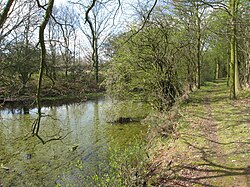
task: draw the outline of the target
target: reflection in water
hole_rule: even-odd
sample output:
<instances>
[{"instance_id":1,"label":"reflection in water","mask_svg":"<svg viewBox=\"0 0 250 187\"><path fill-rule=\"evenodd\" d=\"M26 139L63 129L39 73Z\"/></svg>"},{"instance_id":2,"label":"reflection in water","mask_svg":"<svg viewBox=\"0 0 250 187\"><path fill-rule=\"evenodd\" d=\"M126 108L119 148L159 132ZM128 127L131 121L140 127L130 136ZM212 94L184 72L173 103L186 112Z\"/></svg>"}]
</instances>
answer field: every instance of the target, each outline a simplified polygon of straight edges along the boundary
<instances>
[{"instance_id":1,"label":"reflection in water","mask_svg":"<svg viewBox=\"0 0 250 187\"><path fill-rule=\"evenodd\" d=\"M108 103L102 98L78 104L65 105L58 107L43 107L42 112L47 116L42 118L40 135L47 139L66 136L62 141L52 141L44 145L35 137L31 137L31 126L36 116L37 109L30 109L24 108L20 110L4 110L0 111L0 164L5 167L9 168L8 172L0 168L0 185L7 186L54 186L58 184L65 186L69 185L78 186L87 186L93 184L93 176L101 176L109 172L110 154L110 147L123 147L137 141L141 141L142 134L146 133L147 129L138 123L120 125L113 125L105 123L104 106Z\"/></svg>"}]
</instances>

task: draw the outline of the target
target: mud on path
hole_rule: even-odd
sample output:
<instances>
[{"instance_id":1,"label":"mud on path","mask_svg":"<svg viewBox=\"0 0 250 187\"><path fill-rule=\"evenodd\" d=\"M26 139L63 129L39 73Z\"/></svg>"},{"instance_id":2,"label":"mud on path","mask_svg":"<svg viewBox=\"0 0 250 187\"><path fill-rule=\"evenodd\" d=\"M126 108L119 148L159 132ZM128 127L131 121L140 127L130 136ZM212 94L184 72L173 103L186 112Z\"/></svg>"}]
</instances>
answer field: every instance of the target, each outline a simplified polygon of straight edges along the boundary
<instances>
[{"instance_id":1,"label":"mud on path","mask_svg":"<svg viewBox=\"0 0 250 187\"><path fill-rule=\"evenodd\" d=\"M235 101L229 100L228 97L226 84L224 80L213 83L209 83L200 90L192 94L188 102L182 106L179 112L182 116L178 119L177 132L177 139L171 138L167 140L162 139L158 141L158 146L154 160L155 165L159 165L152 176L156 182L151 184L153 186L189 186L234 187L250 187L250 98L245 97Z\"/></svg>"}]
</instances>

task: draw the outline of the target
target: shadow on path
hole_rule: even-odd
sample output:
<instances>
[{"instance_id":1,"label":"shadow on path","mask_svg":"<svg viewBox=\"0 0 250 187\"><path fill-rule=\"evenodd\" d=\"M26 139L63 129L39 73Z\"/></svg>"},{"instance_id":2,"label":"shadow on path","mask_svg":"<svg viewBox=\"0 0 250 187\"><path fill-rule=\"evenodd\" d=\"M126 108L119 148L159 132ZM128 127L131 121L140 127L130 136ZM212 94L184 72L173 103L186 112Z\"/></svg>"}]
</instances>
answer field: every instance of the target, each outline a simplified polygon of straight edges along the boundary
<instances>
[{"instance_id":1,"label":"shadow on path","mask_svg":"<svg viewBox=\"0 0 250 187\"><path fill-rule=\"evenodd\" d=\"M192 94L187 103L183 117L189 126L179 132L179 138L175 141L173 145L167 148L165 159L169 159L172 163L163 167L163 171L158 179L156 186L184 186L235 187L250 187L250 117L249 113L250 109L250 105L244 104L250 102L249 98L244 101L233 101L229 100L227 94L226 84L223 80L215 83L211 83L200 90Z\"/></svg>"}]
</instances>

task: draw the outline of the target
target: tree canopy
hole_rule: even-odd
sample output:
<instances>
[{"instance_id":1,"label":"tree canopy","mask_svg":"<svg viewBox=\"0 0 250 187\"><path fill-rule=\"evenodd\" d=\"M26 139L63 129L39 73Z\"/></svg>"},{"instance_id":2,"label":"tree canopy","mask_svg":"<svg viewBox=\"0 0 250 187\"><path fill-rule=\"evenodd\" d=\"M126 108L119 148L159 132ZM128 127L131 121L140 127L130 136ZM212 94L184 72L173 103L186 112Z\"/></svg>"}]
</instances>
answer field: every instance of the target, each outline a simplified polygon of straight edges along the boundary
<instances>
[{"instance_id":1,"label":"tree canopy","mask_svg":"<svg viewBox=\"0 0 250 187\"><path fill-rule=\"evenodd\" d=\"M10 94L12 85L18 82L22 84L19 91L32 82L33 78L39 71L38 52L46 50L46 56L40 55L41 59L47 57L40 69L45 69L44 73L51 81L52 87L56 87L62 79L64 82L77 81L83 83L81 87L85 90L91 91L105 88L110 96L119 99L127 99L144 100L160 110L171 107L177 98L201 86L204 82L223 77L228 79L228 89L229 97L235 99L241 90L249 87L250 74L249 35L249 14L250 8L249 1L243 0L213 1L214 0L198 1L181 0L175 1L169 0L141 1L130 3L124 0L92 1L85 2L73 1L59 5L53 5L49 7L51 1L8 1L1 1L0 36L1 52L0 57L1 75L1 87ZM44 30L45 49L40 44L42 35L39 30L45 18L48 25ZM49 8L48 17L44 17ZM83 92L79 89L75 92Z\"/></svg>"}]
</instances>

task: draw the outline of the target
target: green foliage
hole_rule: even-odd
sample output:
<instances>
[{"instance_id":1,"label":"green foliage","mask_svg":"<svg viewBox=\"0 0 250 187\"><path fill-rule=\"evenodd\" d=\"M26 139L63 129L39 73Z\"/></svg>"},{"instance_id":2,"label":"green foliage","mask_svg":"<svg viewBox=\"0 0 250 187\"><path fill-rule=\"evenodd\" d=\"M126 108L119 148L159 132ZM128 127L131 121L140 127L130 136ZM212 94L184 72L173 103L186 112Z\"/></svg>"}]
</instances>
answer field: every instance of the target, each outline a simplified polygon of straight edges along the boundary
<instances>
[{"instance_id":1,"label":"green foliage","mask_svg":"<svg viewBox=\"0 0 250 187\"><path fill-rule=\"evenodd\" d=\"M177 55L179 51L178 45L180 38L171 34L177 30L170 26L170 23L166 21L166 23L162 23L161 27L155 26L154 23L147 25L147 28L142 32L133 37L131 41L124 43L130 35L130 34L119 37L114 41L114 46L119 46L109 65L109 68L105 82L106 88L108 92L113 98L121 100L131 99L147 101L160 110L166 107L172 106L176 97L180 95L182 91L182 85L185 81L185 75L183 74L185 66L183 66L182 62ZM158 18L157 17L155 21L156 23Z\"/></svg>"},{"instance_id":2,"label":"green foliage","mask_svg":"<svg viewBox=\"0 0 250 187\"><path fill-rule=\"evenodd\" d=\"M94 168L86 168L86 166L82 160L76 160L71 163L70 166L76 169L76 175L77 181L68 181L70 186L74 186L78 184L84 184L84 186L97 186L101 187L108 186L117 186L121 187L134 186L142 186L145 178L148 172L147 170L149 162L149 157L148 159L147 152L145 142L142 142L141 139L136 139L136 140L132 142L127 145L121 145L113 140L112 145L107 147L108 151L107 159L107 163L100 163L97 167L94 163L94 166L99 168L96 170L90 170ZM63 182L68 182L65 178Z\"/></svg>"},{"instance_id":3,"label":"green foliage","mask_svg":"<svg viewBox=\"0 0 250 187\"><path fill-rule=\"evenodd\" d=\"M109 63L109 68L104 83L109 95L118 100L125 100L129 99L146 101L153 105L156 109L169 109L173 104L178 96L187 91L193 91L194 85L199 85L200 80L203 85L205 82L224 77L229 77L229 64L230 59L229 48L229 44L231 32L230 24L231 16L225 11L221 9L210 9L207 5L200 2L186 1L188 2L174 2L173 6L164 3L155 9L148 21L140 32L135 34L137 27L132 25L132 29L113 38L109 42L107 51L111 59ZM249 82L249 42L247 33L250 28L244 25L250 17L245 15L249 8L249 4L242 0L239 8L244 12L240 15L237 15L239 20L237 37L240 78L243 82Z\"/></svg>"},{"instance_id":4,"label":"green foliage","mask_svg":"<svg viewBox=\"0 0 250 187\"><path fill-rule=\"evenodd\" d=\"M2 73L7 76L11 76L16 75L23 85L27 83L29 79L31 74L38 71L39 67L39 55L40 55L39 51L35 47L31 45L27 45L22 42L21 42L14 45L11 45L9 49L7 54L5 54L5 57L1 65L4 71Z\"/></svg>"},{"instance_id":5,"label":"green foliage","mask_svg":"<svg viewBox=\"0 0 250 187\"><path fill-rule=\"evenodd\" d=\"M89 177L92 184L88 186L117 186L121 187L134 186L142 186L147 173L147 169L149 162L149 160L146 154L145 145L142 143L135 142L125 148L117 146L109 148L109 169L107 173L103 173L101 174L97 173Z\"/></svg>"},{"instance_id":6,"label":"green foliage","mask_svg":"<svg viewBox=\"0 0 250 187\"><path fill-rule=\"evenodd\" d=\"M110 163L112 170L111 170L114 176L113 181L114 179L113 186L142 186L147 172L146 168L147 169L149 161L147 156L146 154L147 150L144 149L145 145L141 143L136 142L124 149L123 147L119 148L110 148L111 157L110 158L111 162Z\"/></svg>"}]
</instances>

